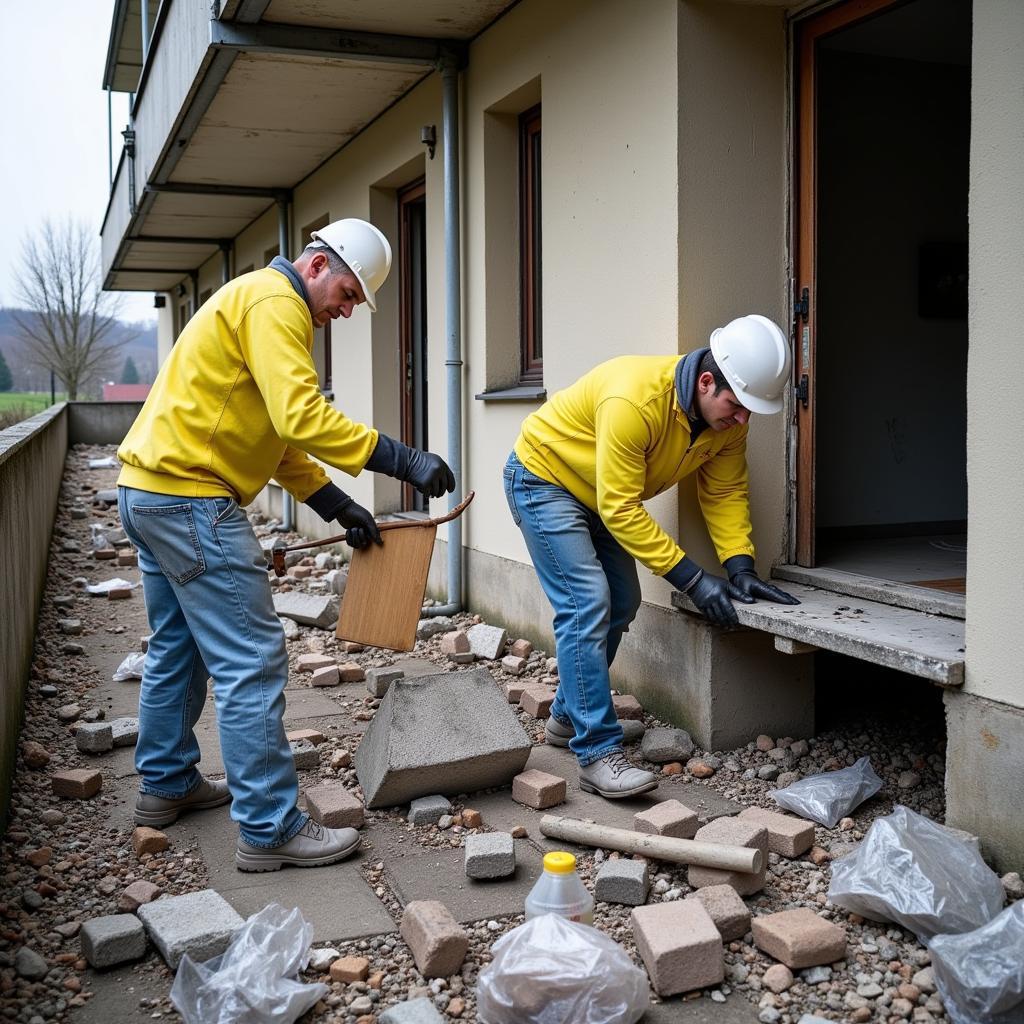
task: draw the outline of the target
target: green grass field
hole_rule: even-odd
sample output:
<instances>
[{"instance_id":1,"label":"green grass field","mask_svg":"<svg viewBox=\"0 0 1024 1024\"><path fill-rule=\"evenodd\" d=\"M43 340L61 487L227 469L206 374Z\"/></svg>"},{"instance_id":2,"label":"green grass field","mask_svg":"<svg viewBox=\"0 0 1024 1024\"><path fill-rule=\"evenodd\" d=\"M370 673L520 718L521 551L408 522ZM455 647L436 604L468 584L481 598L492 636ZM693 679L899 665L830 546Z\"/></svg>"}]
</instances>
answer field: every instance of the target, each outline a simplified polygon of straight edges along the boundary
<instances>
[{"instance_id":1,"label":"green grass field","mask_svg":"<svg viewBox=\"0 0 1024 1024\"><path fill-rule=\"evenodd\" d=\"M50 392L0 392L0 429L33 415L47 408L50 404ZM62 401L66 395L62 393L57 393L57 401Z\"/></svg>"}]
</instances>

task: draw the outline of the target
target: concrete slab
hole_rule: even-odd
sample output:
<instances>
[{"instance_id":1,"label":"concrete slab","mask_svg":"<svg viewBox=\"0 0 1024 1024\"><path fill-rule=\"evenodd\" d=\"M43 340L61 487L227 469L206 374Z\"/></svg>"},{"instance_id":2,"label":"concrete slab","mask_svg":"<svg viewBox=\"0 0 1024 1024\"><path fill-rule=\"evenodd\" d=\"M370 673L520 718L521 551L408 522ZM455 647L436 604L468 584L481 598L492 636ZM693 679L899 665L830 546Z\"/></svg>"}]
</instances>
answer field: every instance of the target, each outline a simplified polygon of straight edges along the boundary
<instances>
[{"instance_id":1,"label":"concrete slab","mask_svg":"<svg viewBox=\"0 0 1024 1024\"><path fill-rule=\"evenodd\" d=\"M238 833L237 826L227 814L209 813L188 816L188 826L196 835L203 858L208 867L209 886L219 891L244 918L275 901L288 908L298 907L314 928L314 941L332 942L395 931L397 925L361 875L364 856L358 854L342 863L312 870L285 868L278 872L240 873L234 865L234 852Z\"/></svg>"},{"instance_id":2,"label":"concrete slab","mask_svg":"<svg viewBox=\"0 0 1024 1024\"><path fill-rule=\"evenodd\" d=\"M736 604L737 616L741 625L928 679L944 686L961 686L964 680L965 623L960 620L930 615L921 612L842 595L799 584L789 584L785 589L802 602L799 606L785 606L763 601L748 605ZM672 606L687 612L696 611L684 593L672 592Z\"/></svg>"},{"instance_id":3,"label":"concrete slab","mask_svg":"<svg viewBox=\"0 0 1024 1024\"><path fill-rule=\"evenodd\" d=\"M393 850L385 857L385 870L403 906L417 899L441 900L459 922L470 922L523 911L526 897L542 871L542 855L533 844L525 840L516 840L515 845L516 867L513 875L499 880L474 880L466 877L463 864L464 850L460 848L429 850L416 849L402 855Z\"/></svg>"},{"instance_id":4,"label":"concrete slab","mask_svg":"<svg viewBox=\"0 0 1024 1024\"><path fill-rule=\"evenodd\" d=\"M599 796L582 792L579 788L575 757L567 749L544 745L533 746L526 769L536 769L567 779L567 796L564 804L559 805L558 812L566 816L589 819L615 827L633 829L633 814L647 809L663 799L675 798L697 812L701 825L718 817L736 814L743 810L744 805L726 798L709 788L694 783L686 784L663 781L657 790L633 799L609 801ZM547 811L536 811L512 801L509 788L500 791L472 796L472 806L480 811L486 824L492 828L509 831L519 824L526 827L532 840L545 851L566 848L564 840L554 840L541 835L538 822Z\"/></svg>"}]
</instances>

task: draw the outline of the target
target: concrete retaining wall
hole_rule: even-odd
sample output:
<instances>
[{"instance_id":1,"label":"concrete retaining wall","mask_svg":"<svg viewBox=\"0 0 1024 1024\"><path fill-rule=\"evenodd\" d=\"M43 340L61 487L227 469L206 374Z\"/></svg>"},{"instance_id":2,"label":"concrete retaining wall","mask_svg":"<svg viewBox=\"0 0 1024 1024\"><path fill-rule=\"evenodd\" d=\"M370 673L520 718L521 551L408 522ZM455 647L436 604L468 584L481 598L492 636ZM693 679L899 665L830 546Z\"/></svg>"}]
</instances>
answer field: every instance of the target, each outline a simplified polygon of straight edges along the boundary
<instances>
[{"instance_id":1,"label":"concrete retaining wall","mask_svg":"<svg viewBox=\"0 0 1024 1024\"><path fill-rule=\"evenodd\" d=\"M8 808L18 735L22 719L25 687L32 654L37 618L47 570L49 545L68 442L68 403L61 403L0 433L0 576L5 582L1 618L3 639L0 645L0 808ZM6 827L5 816L0 819L0 830Z\"/></svg>"},{"instance_id":2,"label":"concrete retaining wall","mask_svg":"<svg viewBox=\"0 0 1024 1024\"><path fill-rule=\"evenodd\" d=\"M68 446L75 443L119 444L141 407L141 403L105 403L73 402L56 404L40 414L0 432L0 577L5 583L3 600L0 604L0 812L0 834L5 828L19 733L22 722L25 690L32 655L39 609L47 574L49 547Z\"/></svg>"}]
</instances>

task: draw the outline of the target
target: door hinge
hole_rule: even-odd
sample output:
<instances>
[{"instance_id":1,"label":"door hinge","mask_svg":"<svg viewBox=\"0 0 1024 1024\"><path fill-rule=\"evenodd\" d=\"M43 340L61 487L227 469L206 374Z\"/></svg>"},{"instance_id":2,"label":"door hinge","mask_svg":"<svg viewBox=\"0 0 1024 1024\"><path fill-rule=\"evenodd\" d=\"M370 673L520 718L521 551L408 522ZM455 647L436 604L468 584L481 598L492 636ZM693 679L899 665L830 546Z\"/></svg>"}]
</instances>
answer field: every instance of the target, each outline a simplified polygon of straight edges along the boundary
<instances>
[{"instance_id":1,"label":"door hinge","mask_svg":"<svg viewBox=\"0 0 1024 1024\"><path fill-rule=\"evenodd\" d=\"M802 374L798 383L794 388L795 399L800 402L806 410L809 403L809 379L808 374Z\"/></svg>"},{"instance_id":2,"label":"door hinge","mask_svg":"<svg viewBox=\"0 0 1024 1024\"><path fill-rule=\"evenodd\" d=\"M809 318L809 289L805 287L801 290L799 298L794 301L794 325L799 321L806 324Z\"/></svg>"}]
</instances>

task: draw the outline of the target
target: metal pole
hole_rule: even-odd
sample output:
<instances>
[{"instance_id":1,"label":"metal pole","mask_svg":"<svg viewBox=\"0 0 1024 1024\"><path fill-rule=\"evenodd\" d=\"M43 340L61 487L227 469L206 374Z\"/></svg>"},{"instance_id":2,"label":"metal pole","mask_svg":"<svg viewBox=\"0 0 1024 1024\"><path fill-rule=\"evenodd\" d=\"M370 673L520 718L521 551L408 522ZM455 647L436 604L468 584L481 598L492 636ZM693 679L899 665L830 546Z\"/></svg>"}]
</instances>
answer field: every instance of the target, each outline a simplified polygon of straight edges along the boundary
<instances>
[{"instance_id":1,"label":"metal pole","mask_svg":"<svg viewBox=\"0 0 1024 1024\"><path fill-rule=\"evenodd\" d=\"M50 385L51 401L51 405L55 404L55 373L53 368L51 366L50 371Z\"/></svg>"},{"instance_id":2,"label":"metal pole","mask_svg":"<svg viewBox=\"0 0 1024 1024\"><path fill-rule=\"evenodd\" d=\"M143 61L144 65L148 56L150 37L148 0L140 0L141 16L142 49Z\"/></svg>"},{"instance_id":3,"label":"metal pole","mask_svg":"<svg viewBox=\"0 0 1024 1024\"><path fill-rule=\"evenodd\" d=\"M460 499L463 483L462 447L461 280L459 154L458 122L459 118L459 71L455 58L447 57L442 61L442 132L445 258L446 380L448 461L455 476L456 489L449 497L449 509L453 509ZM426 615L453 614L462 609L462 519L456 519L447 525L448 604L423 610Z\"/></svg>"},{"instance_id":4,"label":"metal pole","mask_svg":"<svg viewBox=\"0 0 1024 1024\"><path fill-rule=\"evenodd\" d=\"M220 247L222 254L222 284L228 283L231 279L231 242L222 242Z\"/></svg>"},{"instance_id":5,"label":"metal pole","mask_svg":"<svg viewBox=\"0 0 1024 1024\"><path fill-rule=\"evenodd\" d=\"M282 197L277 199L279 236L279 255L286 260L290 258L288 222L288 200ZM282 488L282 529L286 532L294 530L294 505L292 496L286 489Z\"/></svg>"},{"instance_id":6,"label":"metal pole","mask_svg":"<svg viewBox=\"0 0 1024 1024\"><path fill-rule=\"evenodd\" d=\"M113 168L112 145L112 92L109 85L106 90L107 94L108 134L108 169L109 185L111 189L113 185Z\"/></svg>"}]
</instances>

